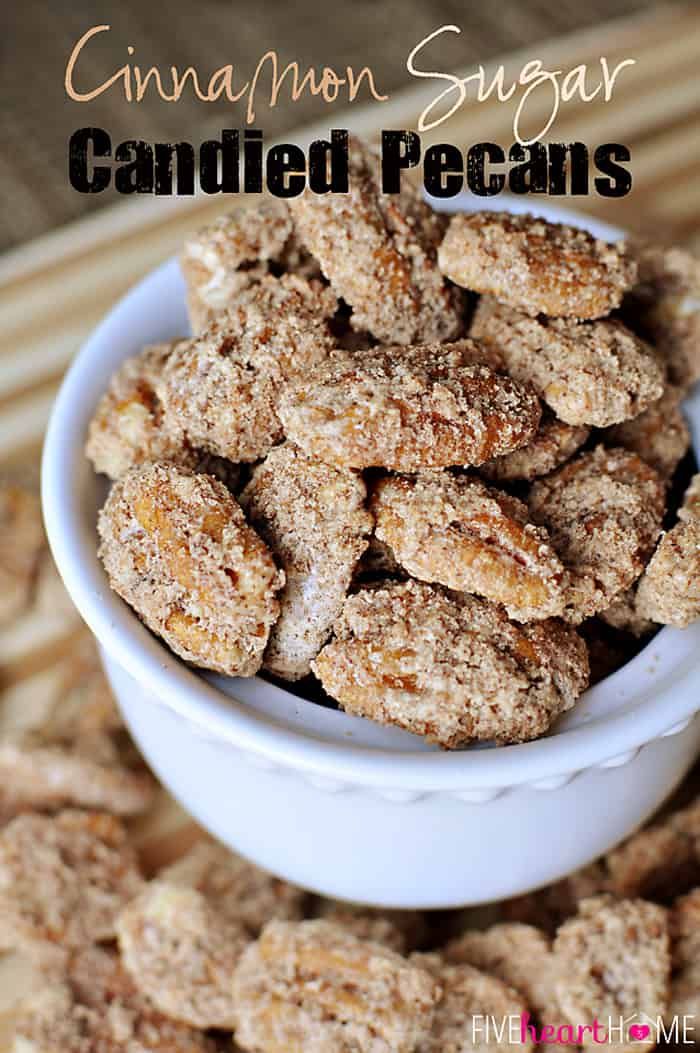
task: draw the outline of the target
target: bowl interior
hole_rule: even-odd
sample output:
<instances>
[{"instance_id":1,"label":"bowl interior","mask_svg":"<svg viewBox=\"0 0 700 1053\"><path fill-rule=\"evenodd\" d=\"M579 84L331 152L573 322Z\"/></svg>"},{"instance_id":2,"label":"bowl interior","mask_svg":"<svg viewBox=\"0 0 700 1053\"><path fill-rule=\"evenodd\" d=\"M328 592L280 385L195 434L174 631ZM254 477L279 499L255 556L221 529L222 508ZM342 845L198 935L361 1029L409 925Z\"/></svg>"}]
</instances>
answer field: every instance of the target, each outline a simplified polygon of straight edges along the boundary
<instances>
[{"instance_id":1,"label":"bowl interior","mask_svg":"<svg viewBox=\"0 0 700 1053\"><path fill-rule=\"evenodd\" d=\"M148 343L173 339L189 332L184 285L177 261L172 259L149 275L117 304L91 337L71 367L57 399L46 442L43 471L44 508L50 543L69 592L101 644L134 676L213 733L235 740L258 735L269 725L315 742L418 757L437 752L420 738L307 701L261 678L231 679L190 670L154 637L110 588L97 556L96 514L106 495L106 482L96 476L82 453L87 427L97 401L120 363ZM588 691L545 741L498 749L499 755L526 754L533 759L563 737L616 717L621 732L624 717L644 711L649 719L637 721L637 733L652 737L675 719L675 710L654 713L653 706L696 667L700 650L700 624L684 631L663 628L642 651L625 666ZM609 240L620 238L621 231L575 213L537 202L536 211L552 219L574 222ZM697 452L700 429L700 400L697 395L686 404ZM437 755L441 762L463 763L466 753L477 766L489 747L473 747L459 755ZM468 197L433 204L449 211L482 208L482 201ZM512 199L501 206L527 212L524 202ZM610 734L611 754L624 738Z\"/></svg>"}]
</instances>

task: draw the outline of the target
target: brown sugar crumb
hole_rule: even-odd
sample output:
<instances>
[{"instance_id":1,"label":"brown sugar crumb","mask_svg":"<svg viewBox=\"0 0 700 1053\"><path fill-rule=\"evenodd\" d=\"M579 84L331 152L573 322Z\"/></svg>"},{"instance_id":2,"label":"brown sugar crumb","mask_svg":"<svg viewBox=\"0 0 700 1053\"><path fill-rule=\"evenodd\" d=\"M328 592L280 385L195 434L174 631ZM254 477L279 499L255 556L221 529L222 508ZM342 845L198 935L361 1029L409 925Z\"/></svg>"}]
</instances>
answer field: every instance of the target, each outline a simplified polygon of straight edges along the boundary
<instances>
[{"instance_id":1,"label":"brown sugar crumb","mask_svg":"<svg viewBox=\"0 0 700 1053\"><path fill-rule=\"evenodd\" d=\"M271 921L258 940L243 953L233 978L233 994L237 1015L236 1038L241 1046L252 1053L287 1053L294 1048L307 1053L352 1053L370 1048L374 1053L411 1053L430 1034L439 988L428 972L381 945L359 939L342 927L320 920L297 923Z\"/></svg>"},{"instance_id":2,"label":"brown sugar crumb","mask_svg":"<svg viewBox=\"0 0 700 1053\"><path fill-rule=\"evenodd\" d=\"M439 251L439 268L456 284L479 293L489 294L533 316L540 313L557 317L592 319L604 316L619 305L625 291L631 287L636 277L636 267L621 246L605 243L583 230L562 224L552 223L528 214L514 215L504 212L482 212L453 216Z\"/></svg>"},{"instance_id":3,"label":"brown sugar crumb","mask_svg":"<svg viewBox=\"0 0 700 1053\"><path fill-rule=\"evenodd\" d=\"M216 1053L216 1043L201 1032L172 1021L158 1011L132 983L113 952L94 947L77 953L62 969L47 977L45 986L28 999L17 1020L11 1053L145 1053Z\"/></svg>"},{"instance_id":4,"label":"brown sugar crumb","mask_svg":"<svg viewBox=\"0 0 700 1053\"><path fill-rule=\"evenodd\" d=\"M226 310L239 293L269 273L271 265L283 263L288 245L293 241L291 217L286 202L273 198L256 208L242 207L220 217L185 240L180 262L187 287L187 301L193 332L198 333L210 323L212 316Z\"/></svg>"},{"instance_id":5,"label":"brown sugar crumb","mask_svg":"<svg viewBox=\"0 0 700 1053\"><path fill-rule=\"evenodd\" d=\"M518 382L531 384L560 420L571 425L592 425L603 428L636 417L662 396L664 379L661 368L649 347L619 322L608 320L586 323L560 319L533 318L500 304L492 298L481 298L471 324L470 335L477 340L492 345L501 357L505 370Z\"/></svg>"},{"instance_id":6,"label":"brown sugar crumb","mask_svg":"<svg viewBox=\"0 0 700 1053\"><path fill-rule=\"evenodd\" d=\"M53 817L30 814L17 817L0 831L0 947L8 949L42 943L56 943L65 948L75 948L114 938L117 914L141 889L142 883L134 853L128 844L126 831L120 822L112 816L100 813L65 811Z\"/></svg>"},{"instance_id":7,"label":"brown sugar crumb","mask_svg":"<svg viewBox=\"0 0 700 1053\"><path fill-rule=\"evenodd\" d=\"M167 360L157 391L164 406L166 425L177 439L234 462L251 462L263 456L284 436L276 408L283 386L324 360L335 345L327 321L335 309L335 297L327 290L292 275L277 279L269 276L240 294L225 313L218 315L209 327L195 339L179 343Z\"/></svg>"},{"instance_id":8,"label":"brown sugar crumb","mask_svg":"<svg viewBox=\"0 0 700 1053\"><path fill-rule=\"evenodd\" d=\"M700 1016L700 887L675 901L670 916L670 924L672 940L673 973L671 987L671 998L667 1018L670 1022L677 1018L692 1021Z\"/></svg>"},{"instance_id":9,"label":"brown sugar crumb","mask_svg":"<svg viewBox=\"0 0 700 1053\"><path fill-rule=\"evenodd\" d=\"M244 927L251 938L256 937L267 922L273 919L295 920L301 917L307 896L304 891L268 873L217 843L202 840L180 859L160 872L159 878L171 885L194 889L201 893L222 918Z\"/></svg>"},{"instance_id":10,"label":"brown sugar crumb","mask_svg":"<svg viewBox=\"0 0 700 1053\"><path fill-rule=\"evenodd\" d=\"M379 189L379 158L357 140L351 138L349 150L349 193L317 195L309 192L291 201L290 208L302 240L317 259L335 291L353 308L353 324L356 329L365 328L382 342L402 344L453 340L462 333L461 294L447 285L437 266L437 248L444 230L444 221L421 200L416 189L407 184L399 195L382 194Z\"/></svg>"},{"instance_id":11,"label":"brown sugar crumb","mask_svg":"<svg viewBox=\"0 0 700 1053\"><path fill-rule=\"evenodd\" d=\"M155 391L166 363L174 349L182 341L168 343L147 345L141 353L127 359L112 377L107 391L100 400L89 426L86 453L97 472L104 473L112 479L119 479L130 467L149 461L169 461L191 467L197 464L197 454L181 435L167 432L164 422L164 408Z\"/></svg>"},{"instance_id":12,"label":"brown sugar crumb","mask_svg":"<svg viewBox=\"0 0 700 1053\"><path fill-rule=\"evenodd\" d=\"M497 978L480 971L467 964L451 964L444 961L439 954L416 954L411 960L432 974L443 992L437 1005L431 1035L417 1046L417 1053L474 1053L485 1048L496 1053L506 1053L514 1047L524 1051L531 1051L534 1045L532 1041L512 1040L507 1021L523 1015L528 1008L523 998L513 989ZM499 1034L498 1029L503 1020L507 1025Z\"/></svg>"},{"instance_id":13,"label":"brown sugar crumb","mask_svg":"<svg viewBox=\"0 0 700 1053\"><path fill-rule=\"evenodd\" d=\"M606 608L637 579L650 555L661 528L665 502L664 486L656 472L635 454L622 449L607 449L599 445L595 450L581 454L549 476L534 483L530 491L529 506L533 521L547 527L554 547L570 574L570 595L564 618L576 623Z\"/></svg>"},{"instance_id":14,"label":"brown sugar crumb","mask_svg":"<svg viewBox=\"0 0 700 1053\"><path fill-rule=\"evenodd\" d=\"M549 542L546 531L529 523L527 506L513 497L488 487L476 478L444 472L434 472L412 477L390 477L379 481L374 490L371 506L376 522L376 536L388 544L398 560L416 579L441 583L453 590L475 593L504 606L510 617L518 621L536 620L562 614L565 604L565 570Z\"/></svg>"},{"instance_id":15,"label":"brown sugar crumb","mask_svg":"<svg viewBox=\"0 0 700 1053\"><path fill-rule=\"evenodd\" d=\"M565 1016L573 1026L597 1020L605 1025L609 1019L617 1026L620 1018L632 1018L631 1024L637 1022L640 1011L653 1021L667 1011L670 968L669 938L667 914L663 908L641 900L616 900L603 896L582 901L577 916L562 925L553 944L558 971L555 990ZM653 1048L657 1041L652 1029L646 1040L637 1040L625 1030L626 1039L615 1041L616 1048L622 1050ZM594 1048L592 1037L588 1033L584 1038L584 1049Z\"/></svg>"},{"instance_id":16,"label":"brown sugar crumb","mask_svg":"<svg viewBox=\"0 0 700 1053\"><path fill-rule=\"evenodd\" d=\"M587 648L575 632L554 619L520 626L510 622L501 609L466 594L450 593L431 585L410 581L358 593L347 600L333 638L311 666L326 690L348 712L386 724L396 725L449 749L480 739L504 743L526 741L546 732L558 715L571 708L588 683Z\"/></svg>"},{"instance_id":17,"label":"brown sugar crumb","mask_svg":"<svg viewBox=\"0 0 700 1053\"><path fill-rule=\"evenodd\" d=\"M477 464L523 445L536 433L541 409L535 395L507 377L471 360L472 342L464 341L455 344L375 348L358 355L337 352L281 396L280 413L288 437L312 455L338 467L364 468L374 466L409 472L427 468Z\"/></svg>"},{"instance_id":18,"label":"brown sugar crumb","mask_svg":"<svg viewBox=\"0 0 700 1053\"><path fill-rule=\"evenodd\" d=\"M682 396L681 389L668 385L660 399L635 418L607 429L601 438L608 445L623 447L636 453L656 470L664 480L669 480L690 447L690 432L679 404Z\"/></svg>"},{"instance_id":19,"label":"brown sugar crumb","mask_svg":"<svg viewBox=\"0 0 700 1053\"><path fill-rule=\"evenodd\" d=\"M332 624L340 613L357 562L367 545L367 537L372 528L372 519L365 508L366 486L357 473L325 464L310 457L288 442L271 451L264 462L256 468L240 499L250 521L273 552L285 573L285 585L280 597L280 615L272 630L263 661L265 670L285 679L295 680L309 674L311 661L318 653L330 634Z\"/></svg>"},{"instance_id":20,"label":"brown sugar crumb","mask_svg":"<svg viewBox=\"0 0 700 1053\"><path fill-rule=\"evenodd\" d=\"M231 675L252 675L259 669L271 627L280 611L276 595L284 580L264 543L246 522L242 511L223 484L205 475L195 475L173 465L155 464L133 469L115 484L99 517L100 554L113 589L132 606L149 628L163 638L173 651L190 663Z\"/></svg>"},{"instance_id":21,"label":"brown sugar crumb","mask_svg":"<svg viewBox=\"0 0 700 1053\"><path fill-rule=\"evenodd\" d=\"M159 1010L168 1017L195 1027L233 1029L235 1021L231 979L235 966L249 939L244 927L220 914L202 894L194 889L170 884L161 880L150 883L123 911L117 921L117 933L123 965L140 992Z\"/></svg>"},{"instance_id":22,"label":"brown sugar crumb","mask_svg":"<svg viewBox=\"0 0 700 1053\"><path fill-rule=\"evenodd\" d=\"M638 281L624 301L623 309L632 326L639 329L655 346L667 366L670 381L686 391L700 376L700 261L682 249L664 247L652 244L633 244L630 249L638 265Z\"/></svg>"},{"instance_id":23,"label":"brown sugar crumb","mask_svg":"<svg viewBox=\"0 0 700 1053\"><path fill-rule=\"evenodd\" d=\"M638 616L658 623L684 628L700 617L700 519L692 517L678 523L662 537L639 583L636 596L635 609Z\"/></svg>"},{"instance_id":24,"label":"brown sugar crumb","mask_svg":"<svg viewBox=\"0 0 700 1053\"><path fill-rule=\"evenodd\" d=\"M485 463L479 469L480 473L488 479L497 482L508 482L516 480L531 481L549 473L568 461L587 440L591 429L586 425L575 425L567 424L560 420L547 408L543 414L538 431L527 445Z\"/></svg>"},{"instance_id":25,"label":"brown sugar crumb","mask_svg":"<svg viewBox=\"0 0 700 1053\"><path fill-rule=\"evenodd\" d=\"M30 604L36 583L40 564L46 545L39 499L27 490L10 483L0 483L0 625L4 625L23 612Z\"/></svg>"},{"instance_id":26,"label":"brown sugar crumb","mask_svg":"<svg viewBox=\"0 0 700 1053\"><path fill-rule=\"evenodd\" d=\"M446 962L458 964L468 964L499 979L516 991L524 998L528 1008L536 1013L542 1025L558 1027L565 1021L554 991L554 983L557 972L550 939L535 926L514 922L503 922L481 931L469 930L448 944L443 953Z\"/></svg>"}]
</instances>

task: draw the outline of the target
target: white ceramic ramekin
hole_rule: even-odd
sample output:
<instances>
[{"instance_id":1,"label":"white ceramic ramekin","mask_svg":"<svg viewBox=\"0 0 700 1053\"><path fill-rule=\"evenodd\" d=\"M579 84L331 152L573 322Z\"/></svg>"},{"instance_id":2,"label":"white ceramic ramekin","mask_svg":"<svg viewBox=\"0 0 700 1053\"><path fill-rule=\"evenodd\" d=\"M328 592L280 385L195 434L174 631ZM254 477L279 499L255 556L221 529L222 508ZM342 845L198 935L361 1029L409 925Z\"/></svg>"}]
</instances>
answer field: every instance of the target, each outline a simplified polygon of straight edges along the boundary
<instances>
[{"instance_id":1,"label":"white ceramic ramekin","mask_svg":"<svg viewBox=\"0 0 700 1053\"><path fill-rule=\"evenodd\" d=\"M522 745L441 753L411 736L306 702L260 679L226 681L190 670L153 637L109 588L96 554L96 513L106 491L82 455L86 429L97 400L118 364L146 343L175 337L187 331L182 282L175 260L152 273L115 307L74 361L55 403L42 461L44 514L53 554L71 596L101 645L105 665L127 722L152 767L189 812L223 841L269 870L310 889L341 898L394 907L447 907L504 898L556 879L603 853L645 820L680 781L697 756L700 741L700 624L683 631L664 628L634 660L588 692L548 738ZM687 403L696 450L700 450L700 395ZM604 238L620 233L575 216ZM557 219L566 213L537 204L537 209Z\"/></svg>"}]
</instances>

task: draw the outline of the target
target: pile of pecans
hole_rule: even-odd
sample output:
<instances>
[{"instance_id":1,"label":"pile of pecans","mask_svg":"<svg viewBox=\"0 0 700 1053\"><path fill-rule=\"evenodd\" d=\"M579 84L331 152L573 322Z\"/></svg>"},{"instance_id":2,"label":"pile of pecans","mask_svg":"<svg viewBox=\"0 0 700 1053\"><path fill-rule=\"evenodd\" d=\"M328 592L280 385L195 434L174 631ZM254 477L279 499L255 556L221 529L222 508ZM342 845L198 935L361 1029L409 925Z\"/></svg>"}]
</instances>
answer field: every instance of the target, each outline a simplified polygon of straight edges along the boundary
<instances>
[{"instance_id":1,"label":"pile of pecans","mask_svg":"<svg viewBox=\"0 0 700 1053\"><path fill-rule=\"evenodd\" d=\"M449 749L479 740L513 744L542 736L594 680L625 662L660 624L686 626L700 616L700 527L697 477L690 481L688 432L680 401L700 374L700 266L680 250L603 243L581 230L524 215L488 212L441 217L408 185L397 196L380 193L377 159L361 142L351 141L349 194L305 195L224 217L187 241L182 260L194 337L146 349L121 367L96 410L86 446L91 462L114 483L99 520L100 552L112 586L153 630L186 662L231 676L274 675L318 698L318 688L348 712L400 727Z\"/></svg>"}]
</instances>

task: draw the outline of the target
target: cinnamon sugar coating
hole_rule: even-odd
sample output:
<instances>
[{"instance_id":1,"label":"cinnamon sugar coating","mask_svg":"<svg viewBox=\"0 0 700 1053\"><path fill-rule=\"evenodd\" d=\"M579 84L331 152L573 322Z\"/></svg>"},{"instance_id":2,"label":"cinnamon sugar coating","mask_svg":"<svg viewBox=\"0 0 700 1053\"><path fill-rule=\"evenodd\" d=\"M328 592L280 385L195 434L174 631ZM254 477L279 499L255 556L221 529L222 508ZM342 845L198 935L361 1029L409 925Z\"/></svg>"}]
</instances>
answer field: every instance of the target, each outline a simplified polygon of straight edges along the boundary
<instances>
[{"instance_id":1,"label":"cinnamon sugar coating","mask_svg":"<svg viewBox=\"0 0 700 1053\"><path fill-rule=\"evenodd\" d=\"M280 615L272 629L263 662L265 670L285 679L295 680L309 674L311 663L330 634L332 624L339 614L352 579L353 569L366 547L373 521L365 508L366 486L357 473L315 461L289 442L272 450L263 463L256 468L240 499L249 520L269 546L285 574L285 585L279 597Z\"/></svg>"},{"instance_id":2,"label":"cinnamon sugar coating","mask_svg":"<svg viewBox=\"0 0 700 1053\"><path fill-rule=\"evenodd\" d=\"M241 207L221 216L189 237L183 247L180 263L187 287L187 302L193 333L200 333L218 313L228 310L241 292L270 274L294 273L304 277L317 277L320 273L317 265L301 246L293 230L292 220L286 202L273 198L256 207Z\"/></svg>"},{"instance_id":3,"label":"cinnamon sugar coating","mask_svg":"<svg viewBox=\"0 0 700 1053\"><path fill-rule=\"evenodd\" d=\"M269 633L280 609L276 595L284 581L263 541L246 522L240 507L221 482L204 475L195 475L174 465L155 464L133 469L114 485L97 523L102 545L99 551L113 589L134 608L143 621L186 661L230 675L253 675L260 666Z\"/></svg>"},{"instance_id":4,"label":"cinnamon sugar coating","mask_svg":"<svg viewBox=\"0 0 700 1053\"><path fill-rule=\"evenodd\" d=\"M194 889L170 884L161 880L152 882L124 909L117 921L117 933L122 963L137 988L156 1008L170 1018L195 1027L231 1029L235 1026L235 1009L231 991L231 978L239 958L249 941L246 931L241 925L220 914L202 894Z\"/></svg>"},{"instance_id":5,"label":"cinnamon sugar coating","mask_svg":"<svg viewBox=\"0 0 700 1053\"><path fill-rule=\"evenodd\" d=\"M594 450L581 454L549 476L535 482L530 490L529 505L533 521L547 527L553 545L570 574L569 597L564 617L574 623L605 609L636 580L644 568L660 532L665 503L664 487L657 473L635 454L622 449L598 447Z\"/></svg>"},{"instance_id":6,"label":"cinnamon sugar coating","mask_svg":"<svg viewBox=\"0 0 700 1053\"><path fill-rule=\"evenodd\" d=\"M304 891L266 872L217 842L200 841L184 856L160 872L159 877L170 885L194 889L206 899L220 916L243 927L252 939L256 937L267 922L273 919L295 920L301 917L307 896Z\"/></svg>"},{"instance_id":7,"label":"cinnamon sugar coating","mask_svg":"<svg viewBox=\"0 0 700 1053\"><path fill-rule=\"evenodd\" d=\"M586 425L575 425L567 424L560 420L547 408L543 413L538 430L528 444L516 450L486 462L480 466L479 473L488 479L497 482L506 482L518 480L530 481L549 473L568 461L587 440L591 429Z\"/></svg>"},{"instance_id":8,"label":"cinnamon sugar coating","mask_svg":"<svg viewBox=\"0 0 700 1053\"><path fill-rule=\"evenodd\" d=\"M631 420L607 429L601 438L606 444L623 447L637 454L649 464L668 482L690 447L691 438L689 429L679 404L682 396L681 390L669 384L660 399L653 403L643 413Z\"/></svg>"},{"instance_id":9,"label":"cinnamon sugar coating","mask_svg":"<svg viewBox=\"0 0 700 1053\"><path fill-rule=\"evenodd\" d=\"M442 584L453 590L475 593L504 606L510 617L518 621L538 620L562 614L565 604L566 573L544 530L529 523L527 506L513 497L489 487L474 477L443 472L432 472L412 477L391 477L380 480L374 490L371 506L376 522L376 536L388 544L399 562L417 579Z\"/></svg>"},{"instance_id":10,"label":"cinnamon sugar coating","mask_svg":"<svg viewBox=\"0 0 700 1053\"><path fill-rule=\"evenodd\" d=\"M335 298L329 291L292 275L277 279L269 276L239 294L228 311L217 316L210 326L195 339L178 344L165 365L157 391L165 409L166 426L178 440L235 462L250 462L262 457L284 436L277 411L279 398L285 385L325 359L334 344L327 321L335 308Z\"/></svg>"},{"instance_id":11,"label":"cinnamon sugar coating","mask_svg":"<svg viewBox=\"0 0 700 1053\"><path fill-rule=\"evenodd\" d=\"M448 345L424 345L413 347L379 347L357 354L337 352L282 394L279 411L288 437L313 456L339 467L364 468L374 466L409 472L424 468L477 464L525 444L534 435L540 419L540 405L534 394L514 381L472 361L472 341L463 341Z\"/></svg>"},{"instance_id":12,"label":"cinnamon sugar coating","mask_svg":"<svg viewBox=\"0 0 700 1053\"><path fill-rule=\"evenodd\" d=\"M638 265L638 280L626 298L623 307L625 315L655 346L662 359L666 364L670 381L687 391L700 377L700 262L690 254L679 248L667 248L652 244L636 243L631 246L631 252Z\"/></svg>"},{"instance_id":13,"label":"cinnamon sugar coating","mask_svg":"<svg viewBox=\"0 0 700 1053\"><path fill-rule=\"evenodd\" d=\"M440 988L428 972L380 944L360 940L345 929L322 920L297 923L270 922L259 939L244 952L233 977L233 994L237 1016L236 1037L241 1046L252 1053L287 1053L294 1048L307 1053L352 1053L364 1049L379 1053L414 1053L418 1044L429 1036Z\"/></svg>"},{"instance_id":14,"label":"cinnamon sugar coating","mask_svg":"<svg viewBox=\"0 0 700 1053\"><path fill-rule=\"evenodd\" d=\"M631 287L636 277L636 268L621 246L606 243L577 228L550 222L529 214L515 215L504 212L479 212L453 215L438 254L440 269L456 284L479 293L488 294L533 316L540 313L556 317L591 319L602 317L618 306L625 291Z\"/></svg>"},{"instance_id":15,"label":"cinnamon sugar coating","mask_svg":"<svg viewBox=\"0 0 700 1053\"><path fill-rule=\"evenodd\" d=\"M563 924L558 931L554 944L554 952L558 968L555 990L565 1016L572 1025L594 1020L606 1022L610 1019L617 1025L620 1018L625 1018L625 1028L636 1021L640 1011L653 1021L664 1014L668 1007L670 964L668 923L666 911L657 905L640 900L616 900L606 896L583 900L576 916ZM622 1041L616 1040L616 1049L632 1051L641 1048L653 1048L656 1040L652 1029L646 1039L637 1039L626 1030ZM584 1038L584 1049L596 1048L587 1034Z\"/></svg>"},{"instance_id":16,"label":"cinnamon sugar coating","mask_svg":"<svg viewBox=\"0 0 700 1053\"><path fill-rule=\"evenodd\" d=\"M369 330L377 339L387 343L406 344L453 340L462 333L461 294L448 286L437 266L437 248L444 230L444 220L424 203L415 188L407 184L397 196L379 192L379 158L354 137L349 143L349 193L318 195L308 192L290 201L290 209L302 240L320 264L336 293L353 308L353 326Z\"/></svg>"},{"instance_id":17,"label":"cinnamon sugar coating","mask_svg":"<svg viewBox=\"0 0 700 1053\"><path fill-rule=\"evenodd\" d=\"M506 1053L514 1048L524 1051L533 1050L533 1041L512 1041L507 1028L499 1040L497 1025L487 1037L482 1037L472 1022L497 1022L526 1013L528 1008L524 1000L514 989L495 977L466 964L452 964L445 962L439 953L413 955L411 960L432 974L440 985L441 996L437 1006L430 1036L417 1046L417 1053L475 1053L485 1048L496 1053Z\"/></svg>"},{"instance_id":18,"label":"cinnamon sugar coating","mask_svg":"<svg viewBox=\"0 0 700 1053\"><path fill-rule=\"evenodd\" d=\"M64 811L53 817L30 814L17 817L0 831L0 948L30 947L36 944L59 944L64 950L114 938L116 919L120 911L141 889L142 883L133 849L128 843L126 830L114 816L94 812Z\"/></svg>"},{"instance_id":19,"label":"cinnamon sugar coating","mask_svg":"<svg viewBox=\"0 0 700 1053\"><path fill-rule=\"evenodd\" d=\"M405 954L425 944L427 926L424 914L419 911L396 909L376 908L328 899L322 899L317 903L314 915L328 922L346 929L360 939L382 944L399 953Z\"/></svg>"},{"instance_id":20,"label":"cinnamon sugar coating","mask_svg":"<svg viewBox=\"0 0 700 1053\"><path fill-rule=\"evenodd\" d=\"M599 612L599 616L607 625L636 637L642 637L653 631L656 627L656 623L650 619L639 614L636 601L637 591L637 582L630 588L619 594L609 606Z\"/></svg>"},{"instance_id":21,"label":"cinnamon sugar coating","mask_svg":"<svg viewBox=\"0 0 700 1053\"><path fill-rule=\"evenodd\" d=\"M437 587L410 580L356 593L347 600L332 639L311 666L326 690L348 712L408 730L446 748L455 748L479 739L503 743L525 741L545 733L559 715L572 707L588 683L588 660L585 645L575 632L554 619L517 626L497 607L463 593L449 593Z\"/></svg>"},{"instance_id":22,"label":"cinnamon sugar coating","mask_svg":"<svg viewBox=\"0 0 700 1053\"><path fill-rule=\"evenodd\" d=\"M672 1021L676 1018L697 1019L700 1014L700 886L674 902L670 917L670 925L672 940L672 952L674 969L671 986L671 996L667 1019Z\"/></svg>"},{"instance_id":23,"label":"cinnamon sugar coating","mask_svg":"<svg viewBox=\"0 0 700 1053\"><path fill-rule=\"evenodd\" d=\"M62 969L53 969L40 990L28 999L17 1020L11 1053L216 1053L217 1043L201 1032L174 1022L158 1011L133 984L113 952L92 946L73 956Z\"/></svg>"},{"instance_id":24,"label":"cinnamon sugar coating","mask_svg":"<svg viewBox=\"0 0 700 1053\"><path fill-rule=\"evenodd\" d=\"M504 369L518 382L531 384L560 420L572 425L594 425L601 428L636 417L662 396L664 378L660 367L650 348L619 322L610 320L582 323L564 319L531 318L490 298L481 298L472 321L469 335L491 346L501 356Z\"/></svg>"},{"instance_id":25,"label":"cinnamon sugar coating","mask_svg":"<svg viewBox=\"0 0 700 1053\"><path fill-rule=\"evenodd\" d=\"M559 1027L564 1021L554 989L557 970L550 939L535 926L516 922L501 922L483 930L468 930L448 944L442 953L446 961L457 964L465 963L499 979L516 991L524 998L528 1008L536 1013L541 1025Z\"/></svg>"},{"instance_id":26,"label":"cinnamon sugar coating","mask_svg":"<svg viewBox=\"0 0 700 1053\"><path fill-rule=\"evenodd\" d=\"M164 408L155 390L168 359L179 341L174 342L148 345L138 354L127 359L112 377L107 391L100 400L89 427L85 453L96 470L116 480L131 467L147 461L169 461L192 467L196 464L197 454L182 436L167 431L164 422Z\"/></svg>"},{"instance_id":27,"label":"cinnamon sugar coating","mask_svg":"<svg viewBox=\"0 0 700 1053\"><path fill-rule=\"evenodd\" d=\"M638 615L658 623L685 628L700 617L700 518L691 518L677 524L662 537L640 580L636 595L635 609Z\"/></svg>"},{"instance_id":28,"label":"cinnamon sugar coating","mask_svg":"<svg viewBox=\"0 0 700 1053\"><path fill-rule=\"evenodd\" d=\"M41 559L46 547L39 497L12 483L0 483L0 625L4 625L23 612L30 603L36 585Z\"/></svg>"}]
</instances>

